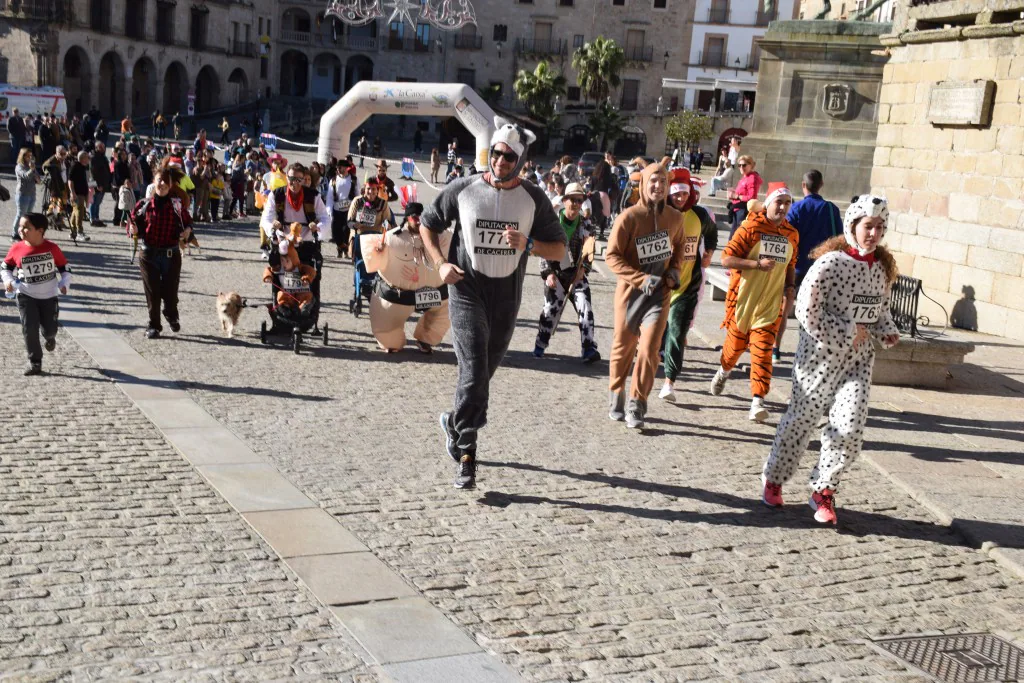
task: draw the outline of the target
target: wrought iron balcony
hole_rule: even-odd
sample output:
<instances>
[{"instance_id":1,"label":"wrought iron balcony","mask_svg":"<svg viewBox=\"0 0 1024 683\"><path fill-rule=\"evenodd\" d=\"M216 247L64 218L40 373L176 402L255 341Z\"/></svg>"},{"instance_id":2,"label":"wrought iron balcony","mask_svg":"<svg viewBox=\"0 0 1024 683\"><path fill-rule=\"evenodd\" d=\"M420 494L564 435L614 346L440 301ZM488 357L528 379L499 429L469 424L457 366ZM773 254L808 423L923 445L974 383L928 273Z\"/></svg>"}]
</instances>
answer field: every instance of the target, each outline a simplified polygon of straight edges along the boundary
<instances>
[{"instance_id":1,"label":"wrought iron balcony","mask_svg":"<svg viewBox=\"0 0 1024 683\"><path fill-rule=\"evenodd\" d=\"M711 7L708 11L706 21L706 23L713 24L726 24L729 22L730 12L728 8L721 8Z\"/></svg>"},{"instance_id":2,"label":"wrought iron balcony","mask_svg":"<svg viewBox=\"0 0 1024 683\"><path fill-rule=\"evenodd\" d=\"M384 46L387 50L413 52L427 53L431 51L431 43L423 41L416 36L405 36L389 35L385 40Z\"/></svg>"},{"instance_id":3,"label":"wrought iron balcony","mask_svg":"<svg viewBox=\"0 0 1024 683\"><path fill-rule=\"evenodd\" d=\"M649 63L653 61L653 46L635 46L631 47L627 46L624 50L627 61Z\"/></svg>"},{"instance_id":4,"label":"wrought iron balcony","mask_svg":"<svg viewBox=\"0 0 1024 683\"><path fill-rule=\"evenodd\" d=\"M551 56L564 56L568 54L568 41L561 39L547 39L517 38L515 45L515 52L518 54L535 54Z\"/></svg>"},{"instance_id":5,"label":"wrought iron balcony","mask_svg":"<svg viewBox=\"0 0 1024 683\"><path fill-rule=\"evenodd\" d=\"M230 44L230 54L234 56L239 56L252 58L256 57L257 52L255 43L237 40L232 40Z\"/></svg>"},{"instance_id":6,"label":"wrought iron balcony","mask_svg":"<svg viewBox=\"0 0 1024 683\"><path fill-rule=\"evenodd\" d=\"M468 34L456 33L454 36L454 49L471 50L481 50L483 37L478 34Z\"/></svg>"},{"instance_id":7,"label":"wrought iron balcony","mask_svg":"<svg viewBox=\"0 0 1024 683\"><path fill-rule=\"evenodd\" d=\"M41 20L61 23L71 23L73 6L70 0L0 0L0 14L18 18Z\"/></svg>"}]
</instances>

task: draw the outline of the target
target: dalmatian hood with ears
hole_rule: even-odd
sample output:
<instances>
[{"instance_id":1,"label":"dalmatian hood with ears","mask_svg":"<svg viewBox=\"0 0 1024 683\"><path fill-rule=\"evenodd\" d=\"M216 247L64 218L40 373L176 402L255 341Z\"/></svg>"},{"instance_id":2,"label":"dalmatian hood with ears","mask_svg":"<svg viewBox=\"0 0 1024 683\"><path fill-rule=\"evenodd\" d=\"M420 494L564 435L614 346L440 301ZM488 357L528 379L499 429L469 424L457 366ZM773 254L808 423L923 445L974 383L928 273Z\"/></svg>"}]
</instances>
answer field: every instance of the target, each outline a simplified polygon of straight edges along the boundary
<instances>
[{"instance_id":1,"label":"dalmatian hood with ears","mask_svg":"<svg viewBox=\"0 0 1024 683\"><path fill-rule=\"evenodd\" d=\"M528 147L537 139L533 132L503 118L495 116L494 121L496 129L491 138L490 147L492 148L499 143L503 143L509 146L518 156L518 161L513 170L507 177L495 178L500 182L506 182L517 177L525 164Z\"/></svg>"}]
</instances>

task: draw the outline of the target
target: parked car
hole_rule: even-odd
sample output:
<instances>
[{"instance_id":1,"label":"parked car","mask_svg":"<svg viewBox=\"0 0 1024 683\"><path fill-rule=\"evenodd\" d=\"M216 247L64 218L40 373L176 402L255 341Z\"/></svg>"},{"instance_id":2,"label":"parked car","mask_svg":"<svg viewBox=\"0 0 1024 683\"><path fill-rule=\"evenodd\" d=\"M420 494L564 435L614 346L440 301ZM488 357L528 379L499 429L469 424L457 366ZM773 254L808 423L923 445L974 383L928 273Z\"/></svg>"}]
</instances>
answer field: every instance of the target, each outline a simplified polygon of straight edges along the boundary
<instances>
[{"instance_id":1,"label":"parked car","mask_svg":"<svg viewBox=\"0 0 1024 683\"><path fill-rule=\"evenodd\" d=\"M594 168L598 162L604 159L604 152L584 152L577 163L578 172L581 178L585 178L590 176Z\"/></svg>"}]
</instances>

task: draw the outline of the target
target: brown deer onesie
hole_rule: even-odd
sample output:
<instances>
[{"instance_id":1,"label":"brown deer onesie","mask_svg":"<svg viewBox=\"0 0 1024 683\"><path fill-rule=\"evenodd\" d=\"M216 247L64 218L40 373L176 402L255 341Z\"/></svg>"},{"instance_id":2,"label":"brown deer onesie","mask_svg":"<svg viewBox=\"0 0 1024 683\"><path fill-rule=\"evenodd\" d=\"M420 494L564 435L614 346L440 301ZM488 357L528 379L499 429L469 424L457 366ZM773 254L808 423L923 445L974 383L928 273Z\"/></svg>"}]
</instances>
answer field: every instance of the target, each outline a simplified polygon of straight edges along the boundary
<instances>
[{"instance_id":1,"label":"brown deer onesie","mask_svg":"<svg viewBox=\"0 0 1024 683\"><path fill-rule=\"evenodd\" d=\"M679 270L684 257L684 237L683 215L662 201L654 202L649 187L652 177L659 175L667 194L667 165L659 163L647 166L641 174L640 201L620 214L612 229L605 257L607 265L618 277L614 303L614 332L610 361L610 387L613 419L623 419L624 389L627 376L639 343L631 387L630 409L639 408L638 425L631 419L629 426L641 426L647 397L652 388L659 360L658 353L668 314L668 303L672 288L678 284Z\"/></svg>"}]
</instances>

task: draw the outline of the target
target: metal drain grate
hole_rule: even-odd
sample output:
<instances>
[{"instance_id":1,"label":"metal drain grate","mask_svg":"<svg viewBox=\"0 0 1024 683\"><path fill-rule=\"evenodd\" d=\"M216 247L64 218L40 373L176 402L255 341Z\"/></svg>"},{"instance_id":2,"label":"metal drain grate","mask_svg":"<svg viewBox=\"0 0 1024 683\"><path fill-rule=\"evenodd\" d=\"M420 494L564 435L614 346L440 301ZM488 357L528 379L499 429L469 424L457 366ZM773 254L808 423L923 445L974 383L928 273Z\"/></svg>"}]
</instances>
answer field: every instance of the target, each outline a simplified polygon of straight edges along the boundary
<instances>
[{"instance_id":1,"label":"metal drain grate","mask_svg":"<svg viewBox=\"0 0 1024 683\"><path fill-rule=\"evenodd\" d=\"M944 682L983 683L988 682L1017 681L1024 678L1024 650L1001 638L987 633L977 633L942 636L905 637L872 641L874 645Z\"/></svg>"}]
</instances>

